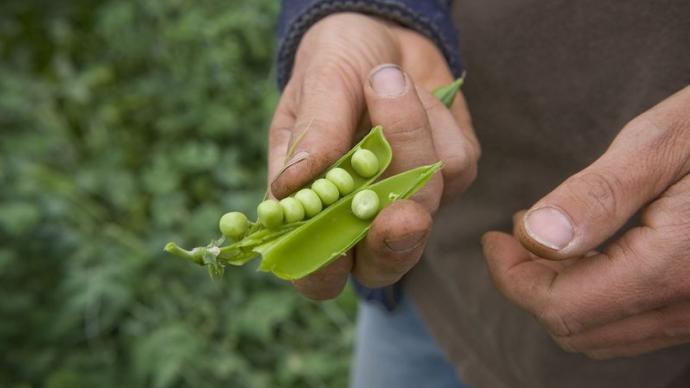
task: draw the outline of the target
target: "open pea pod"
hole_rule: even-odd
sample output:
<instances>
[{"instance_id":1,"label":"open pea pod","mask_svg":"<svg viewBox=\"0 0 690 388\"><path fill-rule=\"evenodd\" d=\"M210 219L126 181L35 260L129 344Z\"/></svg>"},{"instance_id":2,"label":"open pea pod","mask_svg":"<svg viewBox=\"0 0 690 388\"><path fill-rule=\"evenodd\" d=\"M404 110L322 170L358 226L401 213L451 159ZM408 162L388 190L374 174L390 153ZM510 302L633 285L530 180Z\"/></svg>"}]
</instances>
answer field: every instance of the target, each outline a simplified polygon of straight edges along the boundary
<instances>
[{"instance_id":1,"label":"open pea pod","mask_svg":"<svg viewBox=\"0 0 690 388\"><path fill-rule=\"evenodd\" d=\"M324 211L308 222L298 228L274 241L258 247L254 250L263 256L259 270L272 272L278 277L289 280L301 278L324 266L354 246L365 237L373 220L361 220L351 212L351 202L356 193L352 193ZM441 162L412 169L388 178L367 187L378 195L381 208L390 205L394 200L407 198L419 190L441 167Z\"/></svg>"},{"instance_id":2,"label":"open pea pod","mask_svg":"<svg viewBox=\"0 0 690 388\"><path fill-rule=\"evenodd\" d=\"M213 241L208 245L186 250L171 242L164 247L165 251L206 267L213 278L221 277L225 265L243 265L261 254L263 258L260 269L266 271L271 271L281 278L292 279L303 277L323 266L351 248L367 234L371 221L362 220L351 214L351 203L355 194L364 189L374 190L379 197L381 207L385 207L397 198L407 198L422 187L426 182L440 167L440 163L410 170L373 184L388 167L392 159L392 148L385 138L381 126L376 126L363 139L337 161L323 174L315 179L323 178L327 171L337 167L346 170L354 180L354 191L331 205L312 219L296 223L284 225L277 229L265 229L259 222L254 223L248 234L238 241L223 246L224 238ZM355 152L363 147L374 153L380 164L376 175L366 178L355 172L350 161ZM464 80L464 74L461 78L450 84L434 90L433 95L448 107L452 104Z\"/></svg>"}]
</instances>

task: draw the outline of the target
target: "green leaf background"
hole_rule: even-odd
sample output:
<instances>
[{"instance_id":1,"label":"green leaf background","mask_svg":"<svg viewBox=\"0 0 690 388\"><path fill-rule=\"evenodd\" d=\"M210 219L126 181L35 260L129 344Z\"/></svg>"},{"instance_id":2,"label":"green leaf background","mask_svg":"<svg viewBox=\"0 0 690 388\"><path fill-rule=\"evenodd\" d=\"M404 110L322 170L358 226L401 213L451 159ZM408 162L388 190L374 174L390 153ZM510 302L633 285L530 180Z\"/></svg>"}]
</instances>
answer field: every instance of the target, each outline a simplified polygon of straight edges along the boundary
<instances>
[{"instance_id":1,"label":"green leaf background","mask_svg":"<svg viewBox=\"0 0 690 388\"><path fill-rule=\"evenodd\" d=\"M356 302L350 289L336 301L316 305L297 295L289 286L255 270L255 266L228 269L222 281L212 282L205 270L165 254L161 249L170 239L189 246L202 245L217 236L216 225L221 213L233 209L251 213L265 191L266 132L277 97L272 67L277 1L184 0L72 0L68 1L4 0L0 6L0 344L0 387L78 388L83 387L346 387Z\"/></svg>"}]
</instances>

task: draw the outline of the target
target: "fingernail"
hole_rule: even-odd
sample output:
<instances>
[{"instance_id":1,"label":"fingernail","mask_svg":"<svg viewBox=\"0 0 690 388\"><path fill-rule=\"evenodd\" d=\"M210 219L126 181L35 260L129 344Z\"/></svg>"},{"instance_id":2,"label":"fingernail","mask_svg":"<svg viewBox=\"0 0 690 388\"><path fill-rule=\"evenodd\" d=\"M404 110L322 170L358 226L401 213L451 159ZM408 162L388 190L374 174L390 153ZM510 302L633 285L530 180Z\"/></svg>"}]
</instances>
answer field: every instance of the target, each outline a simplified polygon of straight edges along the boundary
<instances>
[{"instance_id":1,"label":"fingernail","mask_svg":"<svg viewBox=\"0 0 690 388\"><path fill-rule=\"evenodd\" d=\"M396 97L402 95L406 88L406 78L399 66L392 64L384 64L375 68L370 72L369 81L372 88L380 97Z\"/></svg>"},{"instance_id":2,"label":"fingernail","mask_svg":"<svg viewBox=\"0 0 690 388\"><path fill-rule=\"evenodd\" d=\"M572 240L574 236L574 230L570 219L561 211L553 207L543 207L529 212L526 217L524 222L525 230L529 236L539 243L549 248L556 250L560 250L567 246Z\"/></svg>"},{"instance_id":3,"label":"fingernail","mask_svg":"<svg viewBox=\"0 0 690 388\"><path fill-rule=\"evenodd\" d=\"M309 158L309 153L305 151L300 151L287 161L285 165L274 179L274 181L278 179L286 170L300 163L305 160Z\"/></svg>"},{"instance_id":4,"label":"fingernail","mask_svg":"<svg viewBox=\"0 0 690 388\"><path fill-rule=\"evenodd\" d=\"M423 243L426 236L426 232L416 232L404 236L398 239L385 239L384 242L387 247L391 250L395 252L401 253L405 252L410 251L418 247Z\"/></svg>"}]
</instances>

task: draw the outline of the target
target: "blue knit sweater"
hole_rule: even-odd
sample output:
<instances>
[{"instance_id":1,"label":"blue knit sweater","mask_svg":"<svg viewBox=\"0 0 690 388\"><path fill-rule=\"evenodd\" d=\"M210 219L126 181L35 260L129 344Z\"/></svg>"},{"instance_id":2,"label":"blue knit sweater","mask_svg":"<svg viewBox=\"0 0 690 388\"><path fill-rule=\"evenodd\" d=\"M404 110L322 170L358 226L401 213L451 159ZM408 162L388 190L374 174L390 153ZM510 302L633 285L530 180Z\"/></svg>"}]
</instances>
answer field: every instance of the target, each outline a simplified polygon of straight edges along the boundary
<instances>
[{"instance_id":1,"label":"blue knit sweater","mask_svg":"<svg viewBox=\"0 0 690 388\"><path fill-rule=\"evenodd\" d=\"M457 78L462 72L462 64L459 52L457 32L454 26L450 12L451 0L282 0L282 6L279 19L278 34L277 70L278 82L281 89L286 85L291 73L296 50L305 32L315 23L326 16L339 12L358 12L376 16L390 20L421 33L436 43L444 55L451 69Z\"/></svg>"}]
</instances>

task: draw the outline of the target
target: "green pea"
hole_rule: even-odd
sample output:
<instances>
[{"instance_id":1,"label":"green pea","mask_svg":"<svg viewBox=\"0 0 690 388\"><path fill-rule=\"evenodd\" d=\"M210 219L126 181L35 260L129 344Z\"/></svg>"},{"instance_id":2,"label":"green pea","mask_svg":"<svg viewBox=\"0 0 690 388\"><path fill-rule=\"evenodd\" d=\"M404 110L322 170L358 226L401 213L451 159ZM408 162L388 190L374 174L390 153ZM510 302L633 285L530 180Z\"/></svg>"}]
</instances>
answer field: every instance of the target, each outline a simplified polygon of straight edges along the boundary
<instances>
[{"instance_id":1,"label":"green pea","mask_svg":"<svg viewBox=\"0 0 690 388\"><path fill-rule=\"evenodd\" d=\"M337 201L339 197L339 191L336 185L332 182L326 179L321 178L316 180L311 187L313 191L317 194L323 203L323 204L327 206Z\"/></svg>"},{"instance_id":2,"label":"green pea","mask_svg":"<svg viewBox=\"0 0 690 388\"><path fill-rule=\"evenodd\" d=\"M307 217L309 218L313 217L320 212L323 208L321 200L317 194L313 190L309 189L302 189L296 193L294 197L301 203L304 208Z\"/></svg>"},{"instance_id":3,"label":"green pea","mask_svg":"<svg viewBox=\"0 0 690 388\"><path fill-rule=\"evenodd\" d=\"M332 169L326 174L326 179L330 180L335 185L342 196L344 196L352 192L354 188L354 181L351 175L346 170L342 168L337 167Z\"/></svg>"},{"instance_id":4,"label":"green pea","mask_svg":"<svg viewBox=\"0 0 690 388\"><path fill-rule=\"evenodd\" d=\"M286 223L291 223L300 221L304 219L305 215L305 210L302 204L296 199L292 197L288 197L281 200L280 202L284 215Z\"/></svg>"},{"instance_id":5,"label":"green pea","mask_svg":"<svg viewBox=\"0 0 690 388\"><path fill-rule=\"evenodd\" d=\"M365 220L373 218L379 211L380 202L377 194L373 190L365 189L355 194L352 200L351 209L354 215L358 218Z\"/></svg>"},{"instance_id":6,"label":"green pea","mask_svg":"<svg viewBox=\"0 0 690 388\"><path fill-rule=\"evenodd\" d=\"M262 202L258 205L257 209L258 221L267 228L271 229L279 226L283 223L284 217L283 210L278 201L271 199Z\"/></svg>"},{"instance_id":7,"label":"green pea","mask_svg":"<svg viewBox=\"0 0 690 388\"><path fill-rule=\"evenodd\" d=\"M366 178L371 177L375 175L379 172L379 161L375 154L371 151L367 149L361 148L354 152L351 159L351 164L353 169L361 176Z\"/></svg>"},{"instance_id":8,"label":"green pea","mask_svg":"<svg viewBox=\"0 0 690 388\"><path fill-rule=\"evenodd\" d=\"M239 212L230 212L225 214L220 218L219 223L219 228L222 234L227 237L237 240L241 239L245 234L249 227L249 222L247 218L243 213Z\"/></svg>"}]
</instances>

